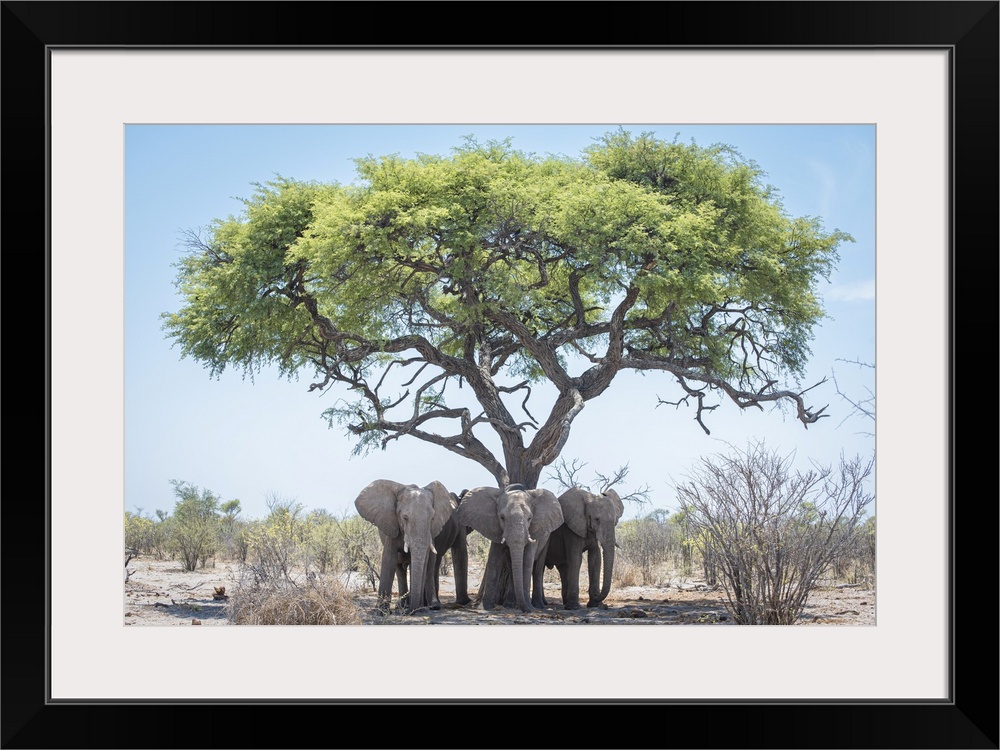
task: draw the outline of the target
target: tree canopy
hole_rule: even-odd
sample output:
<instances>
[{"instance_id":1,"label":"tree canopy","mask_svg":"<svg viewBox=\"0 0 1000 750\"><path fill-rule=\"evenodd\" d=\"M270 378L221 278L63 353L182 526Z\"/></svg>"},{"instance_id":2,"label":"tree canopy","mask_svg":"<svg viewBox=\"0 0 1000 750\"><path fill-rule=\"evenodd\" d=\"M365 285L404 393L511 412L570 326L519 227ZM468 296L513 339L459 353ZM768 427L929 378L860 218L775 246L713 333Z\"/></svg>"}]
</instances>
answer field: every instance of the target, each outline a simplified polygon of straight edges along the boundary
<instances>
[{"instance_id":1,"label":"tree canopy","mask_svg":"<svg viewBox=\"0 0 1000 750\"><path fill-rule=\"evenodd\" d=\"M189 251L177 263L181 308L163 316L166 335L216 376L229 366L250 375L271 364L288 376L306 373L313 380L308 390L342 389L344 396L325 415L357 437L362 452L407 435L442 446L485 467L502 486L511 481L535 487L542 469L558 457L577 414L624 370L661 371L673 377L707 433L703 416L726 398L741 408L788 401L804 426L826 416L806 404L802 389L778 385L803 374L814 327L824 315L815 286L834 269L845 232L824 230L819 218L789 216L758 166L727 146L704 147L619 131L609 132L576 158L538 156L515 150L509 141L479 143L470 138L448 154L357 158L354 184L304 182L279 177L256 186L241 215L215 220L205 233L189 233ZM548 380L558 393L546 415L529 403L532 386ZM478 407L450 405L446 387L470 387ZM483 443L486 430L498 437L502 457Z\"/></svg>"}]
</instances>

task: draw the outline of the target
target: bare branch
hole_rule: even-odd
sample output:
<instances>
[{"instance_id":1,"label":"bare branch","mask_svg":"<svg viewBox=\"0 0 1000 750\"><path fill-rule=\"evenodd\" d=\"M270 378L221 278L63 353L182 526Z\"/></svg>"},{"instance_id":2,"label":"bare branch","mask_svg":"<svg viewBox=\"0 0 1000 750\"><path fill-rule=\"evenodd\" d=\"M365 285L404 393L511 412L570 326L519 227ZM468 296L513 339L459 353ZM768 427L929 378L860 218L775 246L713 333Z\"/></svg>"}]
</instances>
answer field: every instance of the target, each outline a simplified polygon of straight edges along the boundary
<instances>
[{"instance_id":1,"label":"bare branch","mask_svg":"<svg viewBox=\"0 0 1000 750\"><path fill-rule=\"evenodd\" d=\"M574 458L571 463L567 464L565 457L560 457L559 462L553 465L548 478L557 483L561 489L567 490L575 486L582 486L577 476L587 464L578 462L580 461Z\"/></svg>"},{"instance_id":2,"label":"bare branch","mask_svg":"<svg viewBox=\"0 0 1000 750\"><path fill-rule=\"evenodd\" d=\"M870 388L865 388L869 397L859 401L849 396L841 390L835 371L831 371L831 376L833 380L836 393L852 407L852 411L845 416L838 426L842 425L851 417L859 415L868 419L875 420L875 395ZM839 359L835 361L840 361L868 368L874 369L874 365L864 362ZM867 432L862 434L872 435L873 433Z\"/></svg>"}]
</instances>

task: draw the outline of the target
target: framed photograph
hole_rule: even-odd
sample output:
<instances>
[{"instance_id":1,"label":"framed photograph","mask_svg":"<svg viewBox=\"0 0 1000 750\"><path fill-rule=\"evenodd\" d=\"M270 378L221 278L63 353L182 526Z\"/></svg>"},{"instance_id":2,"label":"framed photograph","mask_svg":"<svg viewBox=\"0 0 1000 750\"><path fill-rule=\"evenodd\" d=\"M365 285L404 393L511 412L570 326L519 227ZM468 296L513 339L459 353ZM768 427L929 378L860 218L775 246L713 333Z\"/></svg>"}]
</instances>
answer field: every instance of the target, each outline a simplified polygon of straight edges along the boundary
<instances>
[{"instance_id":1,"label":"framed photograph","mask_svg":"<svg viewBox=\"0 0 1000 750\"><path fill-rule=\"evenodd\" d=\"M85 711L92 735L76 746L113 747L127 727L127 747L143 746L139 725L154 712L281 705L306 710L395 703L417 711L425 704L456 705L473 717L498 704L650 706L670 722L684 713L714 718L706 747L997 747L996 641L971 624L982 601L978 555L996 551L994 508L962 508L958 492L995 461L957 444L956 334L996 293L998 3L794 3L729 6L719 39L689 31L717 24L715 3L657 3L630 7L670 18L663 40L577 44L387 45L319 33L306 3L113 4L4 2L6 203L18 208L7 223L8 283L39 276L26 265L45 249L46 389L40 398L10 399L9 430L45 439L45 502L8 510L3 602L25 613L23 628L5 626L5 672L22 686L16 699L5 689L3 747L58 747L50 731L62 710ZM858 627L565 628L135 628L121 624L122 512L135 503L126 499L130 383L125 374L126 346L138 346L127 313L130 277L142 258L124 251L156 216L155 200L129 215L142 196L128 192L130 158L157 158L131 141L160 128L292 128L374 128L474 126L504 129L606 125L640 128L749 127L855 128L871 133L874 146L875 348L878 419L875 433L878 512L878 611L875 625ZM497 677L482 649L536 655L547 664L574 646L608 655L599 665L567 657L561 680L525 682L517 673ZM426 681L386 680L402 652L459 654L460 675L432 669ZM214 167L208 150L200 163L166 160L191 187L189 200ZM620 739L609 729L600 746L669 745L659 726ZM245 747L275 744L251 725L229 737ZM45 548L45 578L11 575ZM402 6L391 23L426 25L418 9ZM7 339L11 351L28 351L27 326ZM183 747L182 727L171 727L155 741ZM468 736L428 738L437 747L468 745ZM40 539L11 532L26 525L46 531ZM364 16L382 12L372 3L351 8ZM313 472L324 450L303 458ZM983 689L972 673L991 670ZM961 260L977 252L974 274Z\"/></svg>"}]
</instances>

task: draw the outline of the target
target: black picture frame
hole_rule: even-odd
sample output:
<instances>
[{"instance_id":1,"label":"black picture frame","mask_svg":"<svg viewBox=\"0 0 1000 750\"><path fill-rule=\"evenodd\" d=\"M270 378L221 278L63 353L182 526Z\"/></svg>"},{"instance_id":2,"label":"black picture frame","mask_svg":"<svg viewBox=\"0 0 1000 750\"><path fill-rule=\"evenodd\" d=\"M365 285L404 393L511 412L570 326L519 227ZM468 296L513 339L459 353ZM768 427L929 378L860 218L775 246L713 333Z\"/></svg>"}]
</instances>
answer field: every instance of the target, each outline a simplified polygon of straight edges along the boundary
<instances>
[{"instance_id":1,"label":"black picture frame","mask_svg":"<svg viewBox=\"0 0 1000 750\"><path fill-rule=\"evenodd\" d=\"M452 6L418 4L336 3L337 24L316 23L317 2L2 2L2 32L4 233L8 284L7 351L29 356L8 369L8 396L4 410L10 456L25 447L40 465L38 473L8 471L3 540L3 747L307 747L313 741L302 712L323 710L323 722L356 722L371 738L366 747L466 746L669 747L998 748L996 604L993 574L997 549L997 508L992 491L996 453L991 424L958 430L957 414L978 416L981 403L993 403L991 383L976 396L970 374L996 371L990 342L972 347L970 332L992 331L996 319L998 226L998 2L585 3L551 7L552 16L540 12L542 5L486 3ZM46 572L49 466L48 418L50 398L47 348L44 374L32 355L42 349L41 302L48 278L48 249L42 242L48 222L48 51L54 47L349 47L456 46L449 19L475 6L486 16L502 14L504 24L469 27L470 47L602 48L771 47L791 50L830 47L948 49L951 60L952 158L950 288L950 476L951 572L950 641L954 660L948 700L934 703L898 701L821 704L815 702L672 704L654 701L594 701L621 710L602 730L587 731L590 702L533 701L561 730L535 739L493 737L497 706L518 701L456 701L458 734L424 739L399 734L400 712L427 710L420 701L400 701L386 727L357 719L357 706L263 702L284 714L280 722L261 721L259 704L140 702L54 704L47 699ZM586 17L580 33L556 19L566 11ZM324 732L320 746L345 744ZM964 360L987 356L986 366ZM959 496L972 507L955 508Z\"/></svg>"}]
</instances>

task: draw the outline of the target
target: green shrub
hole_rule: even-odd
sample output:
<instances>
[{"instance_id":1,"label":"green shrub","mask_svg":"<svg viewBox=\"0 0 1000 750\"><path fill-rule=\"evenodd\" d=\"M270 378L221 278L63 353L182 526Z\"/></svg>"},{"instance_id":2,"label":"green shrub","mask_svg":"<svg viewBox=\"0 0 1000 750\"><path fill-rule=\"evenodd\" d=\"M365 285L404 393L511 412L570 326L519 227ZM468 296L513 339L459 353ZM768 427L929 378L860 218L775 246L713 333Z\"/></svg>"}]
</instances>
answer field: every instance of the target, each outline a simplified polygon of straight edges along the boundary
<instances>
[{"instance_id":1,"label":"green shrub","mask_svg":"<svg viewBox=\"0 0 1000 750\"><path fill-rule=\"evenodd\" d=\"M180 560L185 570L194 571L200 561L203 565L209 556L214 555L217 546L219 530L218 497L208 490L201 490L197 487L188 483L176 480L171 480L177 500L173 513L166 525L168 550Z\"/></svg>"}]
</instances>

